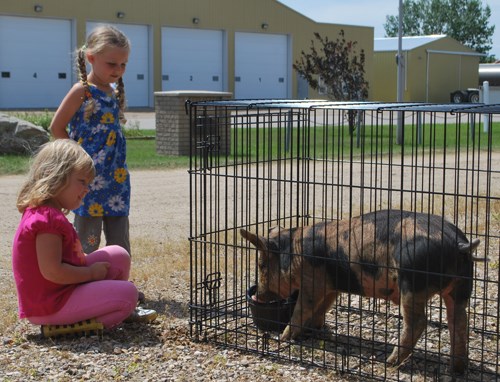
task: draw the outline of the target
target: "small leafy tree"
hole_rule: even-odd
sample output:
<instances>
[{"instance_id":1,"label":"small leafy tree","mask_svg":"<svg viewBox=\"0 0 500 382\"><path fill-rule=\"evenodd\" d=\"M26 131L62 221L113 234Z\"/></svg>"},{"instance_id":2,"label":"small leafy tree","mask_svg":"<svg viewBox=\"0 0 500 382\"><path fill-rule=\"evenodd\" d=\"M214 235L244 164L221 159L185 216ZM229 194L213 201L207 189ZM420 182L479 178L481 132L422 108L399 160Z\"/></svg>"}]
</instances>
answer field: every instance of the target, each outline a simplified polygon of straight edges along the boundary
<instances>
[{"instance_id":1,"label":"small leafy tree","mask_svg":"<svg viewBox=\"0 0 500 382\"><path fill-rule=\"evenodd\" d=\"M481 0L403 0L403 36L410 36L444 34L481 53L487 54L491 49L492 37L496 26L489 26L489 20L491 16L491 8L487 5L483 6ZM387 37L394 37L398 35L399 16L387 15L384 27ZM494 61L494 56L490 56L482 61Z\"/></svg>"},{"instance_id":2,"label":"small leafy tree","mask_svg":"<svg viewBox=\"0 0 500 382\"><path fill-rule=\"evenodd\" d=\"M328 37L322 37L318 32L314 33L315 38L320 45L320 49L316 48L314 39L311 42L311 50L308 54L302 51L300 59L296 61L293 66L296 71L307 80L310 86L315 90L319 90L320 86L320 78L328 99L336 101L362 101L367 99L368 93L368 83L365 79L365 57L364 50L360 51L359 56L356 50L357 41L346 41L344 31L340 30L338 38L334 41L328 39ZM356 114L352 111L348 111L347 116L351 134L355 128L355 120Z\"/></svg>"},{"instance_id":3,"label":"small leafy tree","mask_svg":"<svg viewBox=\"0 0 500 382\"><path fill-rule=\"evenodd\" d=\"M316 48L315 41L311 40L311 49L309 53L302 51L300 59L295 62L293 67L299 74L305 78L313 89L318 90L320 86L320 77L325 89L326 93L329 99L337 101L356 101L365 100L368 95L368 83L365 79L365 55L362 49L359 54L356 52L357 41L346 41L343 30L340 30L338 38L334 41L322 36L318 33L314 33L316 41L320 44L320 48Z\"/></svg>"}]
</instances>

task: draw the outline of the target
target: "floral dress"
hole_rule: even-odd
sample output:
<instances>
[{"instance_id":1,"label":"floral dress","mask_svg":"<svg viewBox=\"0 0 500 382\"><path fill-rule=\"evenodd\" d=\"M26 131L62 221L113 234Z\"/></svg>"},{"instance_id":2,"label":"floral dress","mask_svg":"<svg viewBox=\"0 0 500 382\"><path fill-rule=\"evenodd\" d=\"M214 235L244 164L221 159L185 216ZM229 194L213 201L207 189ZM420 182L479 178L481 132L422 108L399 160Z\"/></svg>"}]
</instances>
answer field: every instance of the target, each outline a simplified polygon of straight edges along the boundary
<instances>
[{"instance_id":1,"label":"floral dress","mask_svg":"<svg viewBox=\"0 0 500 382\"><path fill-rule=\"evenodd\" d=\"M89 191L80 207L73 212L77 215L87 217L114 216L128 216L130 207L130 182L128 170L126 164L126 141L121 128L119 118L119 107L118 102L114 94L109 94L99 89L95 85L89 84L90 93L70 122L69 131L70 138L78 142L89 154L93 159L96 169L96 176L90 185ZM90 109L92 98L95 105Z\"/></svg>"}]
</instances>

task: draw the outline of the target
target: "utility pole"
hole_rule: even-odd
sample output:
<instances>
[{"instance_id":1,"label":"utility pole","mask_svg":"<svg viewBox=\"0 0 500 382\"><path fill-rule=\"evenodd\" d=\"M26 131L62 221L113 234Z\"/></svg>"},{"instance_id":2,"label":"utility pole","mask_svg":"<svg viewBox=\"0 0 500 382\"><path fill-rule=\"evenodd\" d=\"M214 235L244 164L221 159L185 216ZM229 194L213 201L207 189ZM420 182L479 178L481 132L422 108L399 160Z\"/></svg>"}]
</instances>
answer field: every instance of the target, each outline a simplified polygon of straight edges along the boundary
<instances>
[{"instance_id":1,"label":"utility pole","mask_svg":"<svg viewBox=\"0 0 500 382\"><path fill-rule=\"evenodd\" d=\"M403 27L403 0L399 0L398 19L399 23L398 28L398 42L397 65L397 102L403 102L404 86L404 59L402 47ZM398 124L397 128L396 137L397 144L403 144L403 112L399 111L398 114Z\"/></svg>"}]
</instances>

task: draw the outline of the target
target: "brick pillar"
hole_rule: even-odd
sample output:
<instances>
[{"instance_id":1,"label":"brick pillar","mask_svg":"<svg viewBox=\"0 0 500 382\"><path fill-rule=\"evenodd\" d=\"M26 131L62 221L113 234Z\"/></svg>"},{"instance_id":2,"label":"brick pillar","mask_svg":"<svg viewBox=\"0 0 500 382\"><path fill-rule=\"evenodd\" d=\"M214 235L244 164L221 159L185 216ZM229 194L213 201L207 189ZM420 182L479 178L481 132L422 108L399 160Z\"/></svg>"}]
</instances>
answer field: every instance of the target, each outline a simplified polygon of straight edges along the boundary
<instances>
[{"instance_id":1,"label":"brick pillar","mask_svg":"<svg viewBox=\"0 0 500 382\"><path fill-rule=\"evenodd\" d=\"M190 126L189 115L186 114L185 104L187 100L194 102L218 100L226 100L232 98L232 93L224 92L200 91L165 91L154 93L155 97L156 137L156 150L158 154L167 155L189 155L190 151Z\"/></svg>"}]
</instances>

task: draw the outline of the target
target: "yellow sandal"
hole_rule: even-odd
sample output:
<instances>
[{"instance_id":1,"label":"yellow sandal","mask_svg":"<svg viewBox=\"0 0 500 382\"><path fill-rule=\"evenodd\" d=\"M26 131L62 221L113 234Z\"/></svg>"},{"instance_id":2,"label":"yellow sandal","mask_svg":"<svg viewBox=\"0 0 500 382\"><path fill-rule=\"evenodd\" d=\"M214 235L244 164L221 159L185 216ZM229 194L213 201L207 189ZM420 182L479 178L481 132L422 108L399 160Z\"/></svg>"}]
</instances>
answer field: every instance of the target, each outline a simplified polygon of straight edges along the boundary
<instances>
[{"instance_id":1,"label":"yellow sandal","mask_svg":"<svg viewBox=\"0 0 500 382\"><path fill-rule=\"evenodd\" d=\"M41 330L42 336L47 338L50 337L55 337L69 335L102 335L104 328L103 324L95 320L97 319L88 319L73 324L63 325L42 325Z\"/></svg>"}]
</instances>

